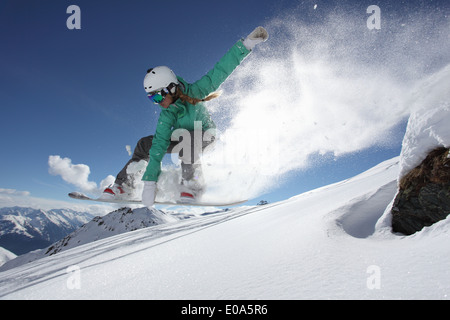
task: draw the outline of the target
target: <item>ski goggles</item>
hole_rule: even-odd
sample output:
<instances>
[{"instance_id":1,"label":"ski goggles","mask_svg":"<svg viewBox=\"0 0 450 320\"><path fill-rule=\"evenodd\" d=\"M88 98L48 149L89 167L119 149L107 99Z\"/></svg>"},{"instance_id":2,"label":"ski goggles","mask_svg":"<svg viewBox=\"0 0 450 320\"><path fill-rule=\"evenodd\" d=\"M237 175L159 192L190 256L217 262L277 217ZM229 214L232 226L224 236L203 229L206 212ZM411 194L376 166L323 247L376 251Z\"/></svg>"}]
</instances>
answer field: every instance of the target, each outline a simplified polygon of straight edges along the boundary
<instances>
[{"instance_id":1,"label":"ski goggles","mask_svg":"<svg viewBox=\"0 0 450 320\"><path fill-rule=\"evenodd\" d=\"M158 104L162 102L165 98L165 97L169 92L170 91L166 88L163 88L163 89L154 92L148 93L148 97L150 100L156 104Z\"/></svg>"}]
</instances>

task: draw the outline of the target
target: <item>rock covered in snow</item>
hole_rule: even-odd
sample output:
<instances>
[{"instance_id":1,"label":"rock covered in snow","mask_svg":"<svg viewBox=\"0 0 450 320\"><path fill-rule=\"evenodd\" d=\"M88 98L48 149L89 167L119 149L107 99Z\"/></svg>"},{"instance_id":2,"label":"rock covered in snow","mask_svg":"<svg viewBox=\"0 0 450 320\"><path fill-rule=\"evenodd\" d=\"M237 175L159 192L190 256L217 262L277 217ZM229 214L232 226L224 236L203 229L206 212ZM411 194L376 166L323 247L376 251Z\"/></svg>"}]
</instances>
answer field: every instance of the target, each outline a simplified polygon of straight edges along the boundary
<instances>
[{"instance_id":1,"label":"rock covered in snow","mask_svg":"<svg viewBox=\"0 0 450 320\"><path fill-rule=\"evenodd\" d=\"M408 235L447 217L450 212L450 160L448 151L450 146L450 103L448 85L450 81L450 67L447 67L432 76L421 84L413 97L413 107L415 111L410 116L402 147L400 164L399 189L392 208L392 227L394 232L400 232Z\"/></svg>"},{"instance_id":2,"label":"rock covered in snow","mask_svg":"<svg viewBox=\"0 0 450 320\"><path fill-rule=\"evenodd\" d=\"M407 174L400 180L399 187L399 191L395 199L392 210L392 227L394 232L400 232L409 235L421 230L425 226L429 226L438 221L445 219L450 213L450 166L449 149L441 147L433 150L421 164Z\"/></svg>"}]
</instances>

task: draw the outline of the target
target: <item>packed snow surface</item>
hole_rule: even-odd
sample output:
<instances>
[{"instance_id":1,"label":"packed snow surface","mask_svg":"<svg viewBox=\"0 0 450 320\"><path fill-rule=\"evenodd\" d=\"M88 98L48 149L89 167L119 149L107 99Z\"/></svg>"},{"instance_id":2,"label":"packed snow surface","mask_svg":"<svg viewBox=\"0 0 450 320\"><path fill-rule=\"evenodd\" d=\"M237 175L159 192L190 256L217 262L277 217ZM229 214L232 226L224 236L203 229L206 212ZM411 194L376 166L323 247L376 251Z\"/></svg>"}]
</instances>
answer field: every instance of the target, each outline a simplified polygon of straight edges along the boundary
<instances>
[{"instance_id":1,"label":"packed snow surface","mask_svg":"<svg viewBox=\"0 0 450 320\"><path fill-rule=\"evenodd\" d=\"M122 234L94 242L0 273L1 299L240 299L293 299L342 298L346 299L385 298L403 299L448 298L450 283L449 271L450 259L450 246L448 242L449 220L444 220L409 237L392 234L388 228L376 223L395 194L400 158L393 158L354 178L308 192L284 201L264 206L244 207L172 222Z\"/></svg>"}]
</instances>

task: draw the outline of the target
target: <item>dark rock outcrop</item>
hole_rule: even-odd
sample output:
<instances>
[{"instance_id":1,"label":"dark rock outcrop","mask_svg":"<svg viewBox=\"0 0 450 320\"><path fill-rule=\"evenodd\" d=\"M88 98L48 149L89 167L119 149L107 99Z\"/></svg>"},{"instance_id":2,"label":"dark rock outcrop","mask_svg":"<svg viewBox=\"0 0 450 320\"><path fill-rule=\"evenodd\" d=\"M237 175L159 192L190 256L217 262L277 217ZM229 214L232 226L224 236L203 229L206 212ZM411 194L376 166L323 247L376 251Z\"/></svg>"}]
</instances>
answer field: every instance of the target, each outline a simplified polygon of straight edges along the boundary
<instances>
[{"instance_id":1,"label":"dark rock outcrop","mask_svg":"<svg viewBox=\"0 0 450 320\"><path fill-rule=\"evenodd\" d=\"M445 219L450 213L450 166L449 149L445 148L437 148L431 152L422 163L402 178L399 184L399 191L395 199L392 210L392 226L393 232L398 232L409 235L421 230L423 227L431 225L438 221Z\"/></svg>"}]
</instances>

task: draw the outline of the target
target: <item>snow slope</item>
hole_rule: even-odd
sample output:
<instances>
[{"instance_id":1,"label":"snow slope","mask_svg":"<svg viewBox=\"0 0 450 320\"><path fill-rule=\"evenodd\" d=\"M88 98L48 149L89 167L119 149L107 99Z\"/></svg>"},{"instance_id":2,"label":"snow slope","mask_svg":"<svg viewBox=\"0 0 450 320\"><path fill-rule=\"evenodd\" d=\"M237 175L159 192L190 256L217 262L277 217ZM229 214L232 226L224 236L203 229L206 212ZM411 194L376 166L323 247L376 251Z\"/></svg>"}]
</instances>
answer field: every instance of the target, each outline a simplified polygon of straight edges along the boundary
<instances>
[{"instance_id":1,"label":"snow slope","mask_svg":"<svg viewBox=\"0 0 450 320\"><path fill-rule=\"evenodd\" d=\"M8 250L4 249L5 248L0 247L0 267L5 263L17 257L18 256Z\"/></svg>"},{"instance_id":2,"label":"snow slope","mask_svg":"<svg viewBox=\"0 0 450 320\"><path fill-rule=\"evenodd\" d=\"M161 224L178 220L172 215L164 214L164 212L155 209L151 210L144 208L133 209L125 207L111 212L107 215L103 217L97 216L71 233L43 249L37 250L21 255L17 258L4 264L0 268L0 272L31 262L38 259L88 243L123 233L129 232L135 230L145 228L154 225Z\"/></svg>"},{"instance_id":3,"label":"snow slope","mask_svg":"<svg viewBox=\"0 0 450 320\"><path fill-rule=\"evenodd\" d=\"M122 234L77 247L4 272L0 273L0 298L5 299L119 299L241 299L392 298L396 299L419 298L448 299L450 284L449 270L450 260L450 247L448 243L449 223L448 219L407 238L376 229L374 225L396 193L396 181L399 171L399 158L395 158L351 179L302 194L288 200L264 206L242 208L160 225Z\"/></svg>"}]
</instances>

